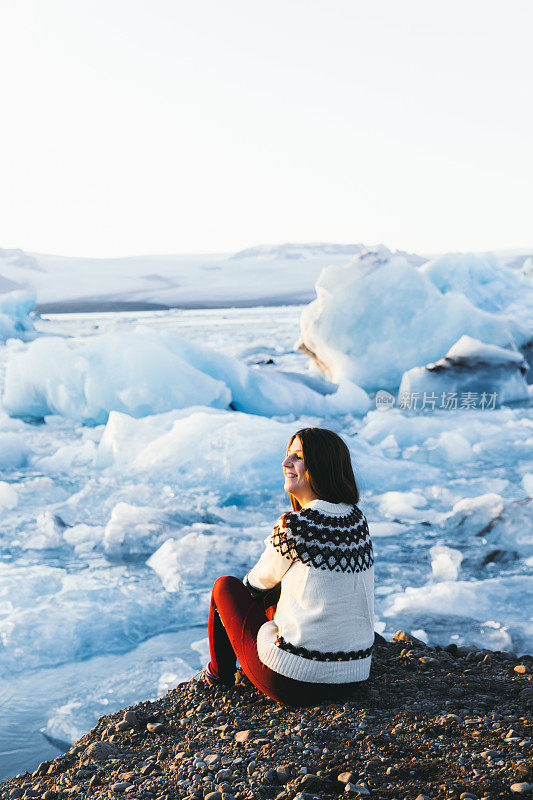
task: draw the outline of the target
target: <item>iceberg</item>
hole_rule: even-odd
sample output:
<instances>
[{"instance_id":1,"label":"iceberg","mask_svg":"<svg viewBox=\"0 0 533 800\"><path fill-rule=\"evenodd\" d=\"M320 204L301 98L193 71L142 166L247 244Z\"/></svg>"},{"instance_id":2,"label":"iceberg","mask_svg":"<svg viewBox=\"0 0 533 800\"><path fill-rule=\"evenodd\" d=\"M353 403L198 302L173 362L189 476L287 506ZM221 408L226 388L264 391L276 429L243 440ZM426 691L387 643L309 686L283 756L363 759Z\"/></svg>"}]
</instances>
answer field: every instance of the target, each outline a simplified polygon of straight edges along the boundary
<instances>
[{"instance_id":1,"label":"iceberg","mask_svg":"<svg viewBox=\"0 0 533 800\"><path fill-rule=\"evenodd\" d=\"M10 470L23 467L27 464L31 451L29 447L26 443L23 436L12 432L0 432L0 470Z\"/></svg>"},{"instance_id":2,"label":"iceberg","mask_svg":"<svg viewBox=\"0 0 533 800\"><path fill-rule=\"evenodd\" d=\"M164 512L157 508L135 505L121 501L113 508L110 519L105 529L103 539L104 550L107 555L121 559L143 556L148 556L170 537L171 532L177 533L178 528L182 536L189 531L191 523L199 523L202 519L202 515L194 511L183 512L178 509L172 513Z\"/></svg>"},{"instance_id":3,"label":"iceberg","mask_svg":"<svg viewBox=\"0 0 533 800\"><path fill-rule=\"evenodd\" d=\"M141 476L152 483L165 482L182 491L196 490L204 494L207 486L225 503L263 498L271 492L281 491L283 479L281 465L288 441L294 430L294 424L238 412L204 409L179 417L170 426L151 419L134 420L116 412L111 414L98 448L96 463L124 475Z\"/></svg>"},{"instance_id":4,"label":"iceberg","mask_svg":"<svg viewBox=\"0 0 533 800\"><path fill-rule=\"evenodd\" d=\"M178 540L171 538L165 541L161 546L146 562L159 577L166 591L170 593L175 593L189 590L200 582L209 591L216 578L233 570L234 573L244 575L248 569L258 558L262 549L262 541L239 540L239 546L237 551L229 528L223 535L209 535L195 531Z\"/></svg>"},{"instance_id":5,"label":"iceberg","mask_svg":"<svg viewBox=\"0 0 533 800\"><path fill-rule=\"evenodd\" d=\"M0 295L0 341L5 342L11 338L21 339L25 342L36 337L37 333L30 315L35 310L36 300L36 296L32 292L22 291L14 291Z\"/></svg>"},{"instance_id":6,"label":"iceberg","mask_svg":"<svg viewBox=\"0 0 533 800\"><path fill-rule=\"evenodd\" d=\"M506 311L511 304L518 303L524 313L530 320L533 310L533 283L526 275L502 265L499 259L492 253L479 254L475 253L451 253L434 258L422 265L420 270L443 294L452 291L462 293L475 307L494 313Z\"/></svg>"},{"instance_id":7,"label":"iceberg","mask_svg":"<svg viewBox=\"0 0 533 800\"><path fill-rule=\"evenodd\" d=\"M137 417L197 404L227 407L231 399L230 392L224 384L197 370L171 351L155 338L117 333L111 333L92 337L86 340L67 341L59 337L42 338L31 343L25 351L11 353L7 365L3 402L4 407L11 415L42 418L51 414L57 414L75 420L96 424L105 423L111 410L123 411Z\"/></svg>"},{"instance_id":8,"label":"iceberg","mask_svg":"<svg viewBox=\"0 0 533 800\"><path fill-rule=\"evenodd\" d=\"M391 454L392 465L395 459L401 458L402 470L412 461L434 465L440 469L456 466L471 459L483 470L483 484L488 487L487 470L491 471L496 464L514 470L518 465L526 471L531 463L531 425L527 411L522 415L516 413L517 409L507 406L497 407L489 412L480 409L479 403L475 408L453 412L438 408L428 413L410 414L399 408L392 408L384 412L377 410L368 413L358 434L359 445L366 442L374 454L376 448L385 455Z\"/></svg>"},{"instance_id":9,"label":"iceberg","mask_svg":"<svg viewBox=\"0 0 533 800\"><path fill-rule=\"evenodd\" d=\"M431 547L430 551L432 572L434 577L439 580L448 580L452 581L458 578L460 564L463 559L463 555L460 550L443 545L438 544Z\"/></svg>"},{"instance_id":10,"label":"iceberg","mask_svg":"<svg viewBox=\"0 0 533 800\"><path fill-rule=\"evenodd\" d=\"M464 408L468 408L467 402L476 403L479 397L485 395L485 404L488 408L508 402L528 400L529 395L526 377L529 367L522 353L482 342L464 334L450 349L444 358L423 367L415 367L405 372L400 383L399 396L417 393L421 397L438 397L444 393L454 393Z\"/></svg>"},{"instance_id":11,"label":"iceberg","mask_svg":"<svg viewBox=\"0 0 533 800\"><path fill-rule=\"evenodd\" d=\"M131 334L106 333L83 339L66 340L59 337L47 337L31 343L25 351L11 352L8 360L3 400L4 408L14 416L41 418L54 414L90 424L105 423L111 411L120 411L135 417L142 417L198 405L233 409L255 415L276 416L311 414L323 417L349 414L363 414L370 408L370 399L364 390L347 380L332 394L327 384L278 371L267 372L247 366L236 358L188 341L173 333L157 332L139 325Z\"/></svg>"},{"instance_id":12,"label":"iceberg","mask_svg":"<svg viewBox=\"0 0 533 800\"><path fill-rule=\"evenodd\" d=\"M380 389L396 391L405 372L415 366L423 366L442 357L463 334L504 347L525 347L531 340L531 327L501 313L493 313L477 307L465 294L457 290L441 291L420 268L413 266L402 256L382 248L360 254L344 267L332 266L323 270L316 285L316 299L303 309L301 318L300 349L309 354L326 376L337 383L347 379L369 391Z\"/></svg>"}]
</instances>

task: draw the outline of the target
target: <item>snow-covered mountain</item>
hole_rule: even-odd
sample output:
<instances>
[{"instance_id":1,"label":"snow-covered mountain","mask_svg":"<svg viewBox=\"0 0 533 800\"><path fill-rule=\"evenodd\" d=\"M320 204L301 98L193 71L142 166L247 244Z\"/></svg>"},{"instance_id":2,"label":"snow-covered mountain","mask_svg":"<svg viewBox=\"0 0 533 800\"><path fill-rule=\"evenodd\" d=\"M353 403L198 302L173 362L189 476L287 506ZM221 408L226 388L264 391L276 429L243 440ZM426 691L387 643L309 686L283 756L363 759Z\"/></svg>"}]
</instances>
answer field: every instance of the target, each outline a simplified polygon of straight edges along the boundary
<instances>
[{"instance_id":1,"label":"snow-covered mountain","mask_svg":"<svg viewBox=\"0 0 533 800\"><path fill-rule=\"evenodd\" d=\"M105 259L67 257L44 254L29 254L19 250L0 250L0 292L23 288L35 291L39 309L44 311L168 307L208 307L273 305L310 302L314 294L314 284L324 266L343 263L365 248L360 245L309 244L255 247L233 254L153 255Z\"/></svg>"},{"instance_id":2,"label":"snow-covered mountain","mask_svg":"<svg viewBox=\"0 0 533 800\"><path fill-rule=\"evenodd\" d=\"M178 255L152 255L117 258L80 258L26 252L19 249L0 249L0 294L22 288L36 293L38 311L88 310L107 309L111 310L168 307L205 308L306 303L314 299L314 286L323 268L332 265L342 266L368 248L361 244L309 243L255 246L235 253ZM415 268L428 261L429 256L396 251ZM502 263L511 260L518 270L528 255L514 251L506 253ZM389 254L387 247L379 245L371 251Z\"/></svg>"}]
</instances>

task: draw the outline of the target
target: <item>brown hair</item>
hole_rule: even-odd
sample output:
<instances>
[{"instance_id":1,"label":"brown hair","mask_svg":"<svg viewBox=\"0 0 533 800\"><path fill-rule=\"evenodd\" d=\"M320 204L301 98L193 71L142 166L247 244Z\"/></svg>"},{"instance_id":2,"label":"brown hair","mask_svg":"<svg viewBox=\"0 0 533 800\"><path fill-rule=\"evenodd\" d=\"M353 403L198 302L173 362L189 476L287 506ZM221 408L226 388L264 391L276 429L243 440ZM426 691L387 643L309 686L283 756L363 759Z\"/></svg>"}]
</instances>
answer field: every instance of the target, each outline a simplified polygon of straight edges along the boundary
<instances>
[{"instance_id":1,"label":"brown hair","mask_svg":"<svg viewBox=\"0 0 533 800\"><path fill-rule=\"evenodd\" d=\"M296 437L300 439L306 471L306 475L311 488L318 498L333 503L357 504L359 500L359 493L352 466L349 450L342 438L331 430L315 427L299 429L291 438L288 444L287 452ZM293 511L300 511L301 505L291 493L290 498Z\"/></svg>"}]
</instances>

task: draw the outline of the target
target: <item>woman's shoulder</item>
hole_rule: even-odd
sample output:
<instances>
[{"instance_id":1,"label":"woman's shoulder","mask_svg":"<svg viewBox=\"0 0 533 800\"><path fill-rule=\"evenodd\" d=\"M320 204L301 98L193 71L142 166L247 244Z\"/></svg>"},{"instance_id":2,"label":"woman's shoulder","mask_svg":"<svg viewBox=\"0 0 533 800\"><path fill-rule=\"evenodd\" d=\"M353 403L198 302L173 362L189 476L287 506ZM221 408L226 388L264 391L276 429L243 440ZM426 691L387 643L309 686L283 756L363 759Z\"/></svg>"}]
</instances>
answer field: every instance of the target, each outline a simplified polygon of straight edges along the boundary
<instances>
[{"instance_id":1,"label":"woman's shoulder","mask_svg":"<svg viewBox=\"0 0 533 800\"><path fill-rule=\"evenodd\" d=\"M271 539L271 545L282 554L310 566L333 573L340 572L363 572L373 565L373 550L367 523L363 513L356 504L331 504L339 506L334 514L321 503L308 504L298 512L290 511L282 515L274 527Z\"/></svg>"},{"instance_id":2,"label":"woman's shoulder","mask_svg":"<svg viewBox=\"0 0 533 800\"><path fill-rule=\"evenodd\" d=\"M321 500L316 500L309 503L298 511L288 511L281 514L276 523L276 527L298 530L310 526L344 529L362 525L367 526L365 515L356 503L333 503Z\"/></svg>"}]
</instances>

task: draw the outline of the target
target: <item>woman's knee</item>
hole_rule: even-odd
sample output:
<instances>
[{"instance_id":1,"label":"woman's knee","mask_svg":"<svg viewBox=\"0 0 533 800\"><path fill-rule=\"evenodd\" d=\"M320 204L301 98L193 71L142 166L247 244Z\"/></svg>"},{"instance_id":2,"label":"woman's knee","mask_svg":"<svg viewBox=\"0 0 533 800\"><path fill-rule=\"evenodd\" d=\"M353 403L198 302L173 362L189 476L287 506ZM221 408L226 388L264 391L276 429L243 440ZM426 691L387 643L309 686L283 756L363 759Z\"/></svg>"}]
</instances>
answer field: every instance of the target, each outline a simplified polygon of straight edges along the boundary
<instances>
[{"instance_id":1,"label":"woman's knee","mask_svg":"<svg viewBox=\"0 0 533 800\"><path fill-rule=\"evenodd\" d=\"M216 580L213 587L212 594L215 604L217 603L217 598L226 597L229 595L234 595L236 591L239 591L245 587L241 580L233 576L222 576Z\"/></svg>"}]
</instances>

